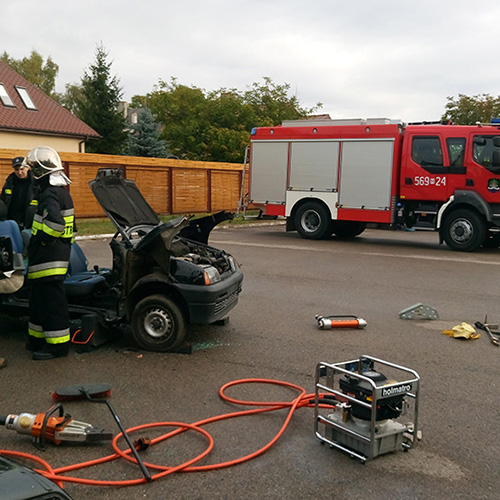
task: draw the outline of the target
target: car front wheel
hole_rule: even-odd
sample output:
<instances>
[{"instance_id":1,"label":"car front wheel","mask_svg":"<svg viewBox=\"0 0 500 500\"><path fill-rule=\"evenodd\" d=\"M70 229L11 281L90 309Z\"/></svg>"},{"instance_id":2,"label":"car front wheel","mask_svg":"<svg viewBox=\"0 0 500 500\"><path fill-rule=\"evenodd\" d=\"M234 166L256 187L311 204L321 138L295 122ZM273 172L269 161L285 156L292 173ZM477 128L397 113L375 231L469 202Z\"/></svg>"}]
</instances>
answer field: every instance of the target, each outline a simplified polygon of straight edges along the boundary
<instances>
[{"instance_id":1,"label":"car front wheel","mask_svg":"<svg viewBox=\"0 0 500 500\"><path fill-rule=\"evenodd\" d=\"M178 305L172 300L162 295L153 295L140 300L133 310L131 325L132 327L132 335L139 346L147 350L159 352L166 352L179 346L184 340L186 333L186 321L182 312Z\"/></svg>"}]
</instances>

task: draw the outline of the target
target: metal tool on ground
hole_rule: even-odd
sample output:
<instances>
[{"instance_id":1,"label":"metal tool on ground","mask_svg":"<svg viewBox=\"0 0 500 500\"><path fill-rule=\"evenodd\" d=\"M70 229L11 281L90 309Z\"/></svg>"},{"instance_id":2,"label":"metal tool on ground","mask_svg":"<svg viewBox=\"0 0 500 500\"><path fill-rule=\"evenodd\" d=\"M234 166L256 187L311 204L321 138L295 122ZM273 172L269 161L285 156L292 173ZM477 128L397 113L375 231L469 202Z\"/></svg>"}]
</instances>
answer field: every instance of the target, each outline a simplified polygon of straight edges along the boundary
<instances>
[{"instance_id":1,"label":"metal tool on ground","mask_svg":"<svg viewBox=\"0 0 500 500\"><path fill-rule=\"evenodd\" d=\"M77 384L66 386L58 387L52 395L52 398L56 401L70 401L86 399L88 397L79 391L83 387L90 396L94 398L105 398L111 396L111 385L106 383L89 383L82 386L82 384Z\"/></svg>"},{"instance_id":2,"label":"metal tool on ground","mask_svg":"<svg viewBox=\"0 0 500 500\"><path fill-rule=\"evenodd\" d=\"M56 444L67 443L82 443L89 444L113 439L113 434L106 432L87 423L74 420L69 414L64 414L63 404L57 403L50 408L47 412L35 414L30 413L10 414L6 416L0 416L0 425L4 425L8 429L14 430L21 434L31 435L33 438L33 442L37 448L44 450L48 440Z\"/></svg>"},{"instance_id":3,"label":"metal tool on ground","mask_svg":"<svg viewBox=\"0 0 500 500\"><path fill-rule=\"evenodd\" d=\"M315 318L317 322L320 329L325 330L337 328L341 328L362 329L367 326L367 322L363 319L353 315L336 315L326 316L316 315Z\"/></svg>"},{"instance_id":4,"label":"metal tool on ground","mask_svg":"<svg viewBox=\"0 0 500 500\"><path fill-rule=\"evenodd\" d=\"M407 451L416 445L416 441L421 437L418 428L418 419L419 375L414 370L365 355L358 359L334 364L318 363L316 371L315 411L315 433L322 443L327 443L331 446L359 459L364 463L382 454L399 450ZM391 379L377 369L380 364L387 375L390 373ZM403 416L406 421L401 423Z\"/></svg>"},{"instance_id":5,"label":"metal tool on ground","mask_svg":"<svg viewBox=\"0 0 500 500\"><path fill-rule=\"evenodd\" d=\"M439 319L439 315L436 309L421 303L417 303L404 309L399 312L400 318L410 320L414 319L435 320Z\"/></svg>"},{"instance_id":6,"label":"metal tool on ground","mask_svg":"<svg viewBox=\"0 0 500 500\"><path fill-rule=\"evenodd\" d=\"M498 347L500 347L500 340L496 337L493 334L487 322L487 316L485 316L485 318L484 323L479 322L479 321L475 323L475 326L480 329L488 333L488 335L492 344Z\"/></svg>"},{"instance_id":7,"label":"metal tool on ground","mask_svg":"<svg viewBox=\"0 0 500 500\"><path fill-rule=\"evenodd\" d=\"M143 461L139 455L137 450L130 438L119 417L115 410L109 401L101 396L109 396L111 392L111 385L102 383L100 384L76 384L57 388L52 397L56 400L60 398L85 399L94 403L105 404L111 413L120 430L122 435L130 449L140 468L142 473L147 481L151 481L151 475L145 466Z\"/></svg>"}]
</instances>

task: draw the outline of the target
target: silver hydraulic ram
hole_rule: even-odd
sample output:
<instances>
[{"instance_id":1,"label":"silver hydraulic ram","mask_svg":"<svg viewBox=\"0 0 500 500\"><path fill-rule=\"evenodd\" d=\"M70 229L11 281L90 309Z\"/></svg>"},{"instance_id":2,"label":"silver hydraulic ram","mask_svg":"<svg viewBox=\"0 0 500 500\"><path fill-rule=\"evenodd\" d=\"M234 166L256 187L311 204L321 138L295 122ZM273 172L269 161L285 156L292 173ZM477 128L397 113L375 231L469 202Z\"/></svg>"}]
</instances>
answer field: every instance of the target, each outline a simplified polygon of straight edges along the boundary
<instances>
[{"instance_id":1,"label":"silver hydraulic ram","mask_svg":"<svg viewBox=\"0 0 500 500\"><path fill-rule=\"evenodd\" d=\"M317 322L319 329L325 330L338 328L353 329L363 329L367 326L367 322L363 319L352 315L338 315L326 316L316 315L315 318Z\"/></svg>"}]
</instances>

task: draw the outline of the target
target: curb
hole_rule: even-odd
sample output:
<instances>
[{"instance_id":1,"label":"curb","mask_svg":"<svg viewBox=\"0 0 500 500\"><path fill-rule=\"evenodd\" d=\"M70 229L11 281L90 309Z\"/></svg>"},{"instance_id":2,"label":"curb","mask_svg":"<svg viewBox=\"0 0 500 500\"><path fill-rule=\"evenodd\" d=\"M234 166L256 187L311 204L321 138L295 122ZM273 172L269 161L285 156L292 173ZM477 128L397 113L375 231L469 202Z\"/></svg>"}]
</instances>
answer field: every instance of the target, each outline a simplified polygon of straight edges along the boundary
<instances>
[{"instance_id":1,"label":"curb","mask_svg":"<svg viewBox=\"0 0 500 500\"><path fill-rule=\"evenodd\" d=\"M284 220L276 220L278 221L262 222L257 222L245 224L237 224L233 225L229 224L222 226L216 226L213 230L227 229L234 230L239 229L259 227L274 226L280 226L285 225L286 221ZM113 233L109 234L102 234L88 235L76 236L75 240L79 241L80 240L108 239L112 238L116 234L117 233Z\"/></svg>"}]
</instances>

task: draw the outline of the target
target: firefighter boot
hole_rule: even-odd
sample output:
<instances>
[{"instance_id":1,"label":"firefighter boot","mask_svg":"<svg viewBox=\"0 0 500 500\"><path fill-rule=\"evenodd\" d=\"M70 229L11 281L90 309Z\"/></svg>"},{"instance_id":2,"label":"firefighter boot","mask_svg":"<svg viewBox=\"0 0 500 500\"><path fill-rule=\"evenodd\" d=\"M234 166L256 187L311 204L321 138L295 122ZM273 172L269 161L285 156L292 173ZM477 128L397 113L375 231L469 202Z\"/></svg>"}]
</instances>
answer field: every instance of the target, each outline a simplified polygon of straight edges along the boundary
<instances>
[{"instance_id":1,"label":"firefighter boot","mask_svg":"<svg viewBox=\"0 0 500 500\"><path fill-rule=\"evenodd\" d=\"M28 339L25 346L26 350L28 350L34 352L42 351L45 345L45 339L43 338L38 338L31 335L28 335Z\"/></svg>"},{"instance_id":2,"label":"firefighter boot","mask_svg":"<svg viewBox=\"0 0 500 500\"><path fill-rule=\"evenodd\" d=\"M32 360L47 360L67 356L69 351L69 342L63 342L65 343L54 344L50 344L46 343L43 348L39 351L33 353Z\"/></svg>"}]
</instances>

